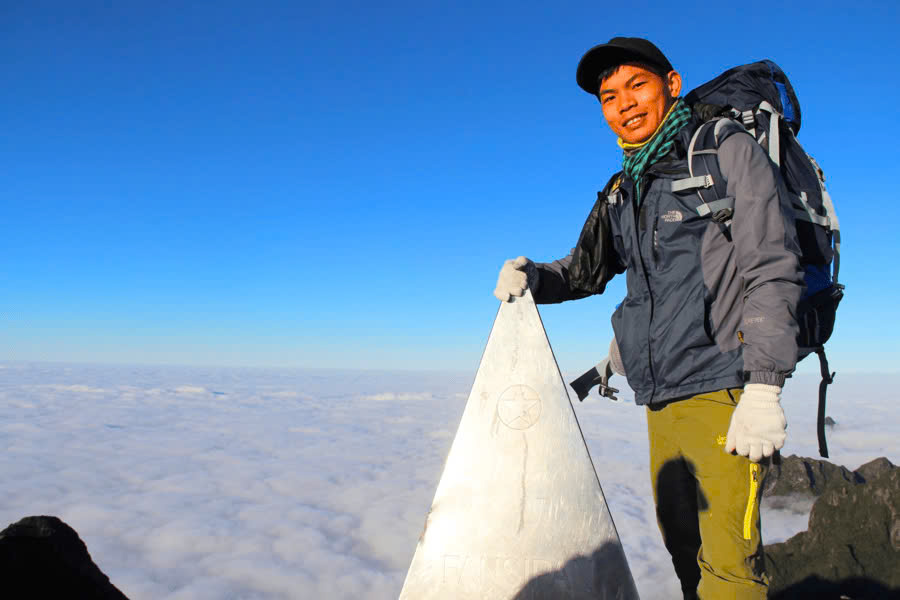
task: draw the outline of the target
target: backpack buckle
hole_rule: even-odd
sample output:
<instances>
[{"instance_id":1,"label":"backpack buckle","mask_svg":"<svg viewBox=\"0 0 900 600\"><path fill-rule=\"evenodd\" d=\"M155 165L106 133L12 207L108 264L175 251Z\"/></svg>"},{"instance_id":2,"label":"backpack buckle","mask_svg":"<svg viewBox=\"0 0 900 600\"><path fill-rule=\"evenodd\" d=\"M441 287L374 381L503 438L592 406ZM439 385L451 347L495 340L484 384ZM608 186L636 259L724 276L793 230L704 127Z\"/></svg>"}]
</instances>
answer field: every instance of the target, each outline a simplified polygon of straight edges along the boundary
<instances>
[{"instance_id":1,"label":"backpack buckle","mask_svg":"<svg viewBox=\"0 0 900 600\"><path fill-rule=\"evenodd\" d=\"M734 213L733 209L729 208L724 208L719 210L712 214L711 219L715 222L720 224L725 223L731 219Z\"/></svg>"},{"instance_id":2,"label":"backpack buckle","mask_svg":"<svg viewBox=\"0 0 900 600\"><path fill-rule=\"evenodd\" d=\"M755 116L753 110L746 110L741 113L742 122L746 129L751 130L755 128Z\"/></svg>"}]
</instances>

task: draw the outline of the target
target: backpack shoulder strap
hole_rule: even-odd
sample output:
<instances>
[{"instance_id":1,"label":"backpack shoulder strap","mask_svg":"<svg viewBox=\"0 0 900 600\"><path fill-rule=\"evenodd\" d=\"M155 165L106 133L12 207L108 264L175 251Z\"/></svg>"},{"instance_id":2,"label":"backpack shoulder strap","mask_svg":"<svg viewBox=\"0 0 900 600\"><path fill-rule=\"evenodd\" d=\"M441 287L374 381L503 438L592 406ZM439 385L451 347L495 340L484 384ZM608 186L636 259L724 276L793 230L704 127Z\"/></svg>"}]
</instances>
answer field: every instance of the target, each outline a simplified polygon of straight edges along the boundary
<instances>
[{"instance_id":1,"label":"backpack shoulder strap","mask_svg":"<svg viewBox=\"0 0 900 600\"><path fill-rule=\"evenodd\" d=\"M834 283L838 285L838 280L840 261L840 251L841 245L840 224L834 208L833 202L825 186L825 177L824 172L812 156L807 153L807 155L816 172L827 218L827 226L831 230L832 236L833 261L832 266L833 270L832 277Z\"/></svg>"},{"instance_id":2,"label":"backpack shoulder strap","mask_svg":"<svg viewBox=\"0 0 900 600\"><path fill-rule=\"evenodd\" d=\"M768 144L768 150L770 159L780 168L781 167L780 150L780 140L779 125L783 118L782 114L775 109L768 101L763 100L759 105L758 110L769 113Z\"/></svg>"},{"instance_id":3,"label":"backpack shoulder strap","mask_svg":"<svg viewBox=\"0 0 900 600\"><path fill-rule=\"evenodd\" d=\"M701 201L696 210L700 216L711 216L714 221L729 227L734 210L734 198L727 197L727 181L719 167L717 155L720 143L735 133L746 131L742 124L725 117L708 121L699 126L693 135L689 144L687 157L689 178L672 181L672 192L696 191Z\"/></svg>"}]
</instances>

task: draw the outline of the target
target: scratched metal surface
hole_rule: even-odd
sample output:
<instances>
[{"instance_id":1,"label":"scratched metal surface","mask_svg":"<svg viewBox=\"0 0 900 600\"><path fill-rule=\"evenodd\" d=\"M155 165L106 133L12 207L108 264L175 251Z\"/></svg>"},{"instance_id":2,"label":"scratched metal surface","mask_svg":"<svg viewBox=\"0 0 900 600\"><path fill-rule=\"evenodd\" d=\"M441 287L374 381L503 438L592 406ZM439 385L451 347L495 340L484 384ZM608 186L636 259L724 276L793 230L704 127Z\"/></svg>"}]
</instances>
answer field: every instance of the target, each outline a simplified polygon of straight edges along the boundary
<instances>
[{"instance_id":1,"label":"scratched metal surface","mask_svg":"<svg viewBox=\"0 0 900 600\"><path fill-rule=\"evenodd\" d=\"M456 600L633 599L639 598L627 562L563 381L531 295L501 305L483 355L473 386L400 596L402 600L452 599Z\"/></svg>"}]
</instances>

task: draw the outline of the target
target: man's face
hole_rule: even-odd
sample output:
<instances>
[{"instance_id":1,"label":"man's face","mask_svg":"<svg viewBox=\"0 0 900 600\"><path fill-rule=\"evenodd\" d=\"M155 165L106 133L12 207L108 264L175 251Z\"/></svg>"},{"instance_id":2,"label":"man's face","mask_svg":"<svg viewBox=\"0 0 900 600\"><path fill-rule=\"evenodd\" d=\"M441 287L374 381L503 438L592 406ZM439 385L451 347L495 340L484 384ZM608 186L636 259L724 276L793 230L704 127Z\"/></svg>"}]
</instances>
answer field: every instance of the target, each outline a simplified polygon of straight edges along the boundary
<instances>
[{"instance_id":1,"label":"man's face","mask_svg":"<svg viewBox=\"0 0 900 600\"><path fill-rule=\"evenodd\" d=\"M601 81L599 96L605 119L615 134L626 143L641 143L650 138L659 126L668 111L672 99L679 94L681 86L681 78L677 72L671 70L666 79L641 66L633 64L624 64L614 73Z\"/></svg>"}]
</instances>

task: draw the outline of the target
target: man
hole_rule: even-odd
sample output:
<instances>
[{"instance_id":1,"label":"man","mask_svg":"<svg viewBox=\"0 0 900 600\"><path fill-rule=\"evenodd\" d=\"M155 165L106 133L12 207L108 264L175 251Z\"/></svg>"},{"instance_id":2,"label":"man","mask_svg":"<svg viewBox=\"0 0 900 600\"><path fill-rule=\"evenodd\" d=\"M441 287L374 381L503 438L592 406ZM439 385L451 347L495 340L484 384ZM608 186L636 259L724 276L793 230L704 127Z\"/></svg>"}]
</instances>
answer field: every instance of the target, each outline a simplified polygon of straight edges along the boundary
<instances>
[{"instance_id":1,"label":"man","mask_svg":"<svg viewBox=\"0 0 900 600\"><path fill-rule=\"evenodd\" d=\"M704 122L680 97L681 78L661 51L646 39L617 37L586 52L577 68L577 83L587 92L598 97L605 118L623 150L622 170L600 195L571 254L551 263L534 263L524 257L505 262L494 294L505 302L530 287L537 303L556 303L602 292L608 279L625 271L628 293L613 315L614 345L638 404L647 406L652 484L659 526L686 598L721 599L764 599L767 593L759 515L760 485L771 455L783 446L787 428L779 397L786 376L794 369L797 354L795 309L804 286L798 245L784 185L766 153L740 125L723 122L717 157L734 205L732 219L701 217L696 210L700 202L695 191L673 191L673 181L690 177L686 156L693 132Z\"/></svg>"}]
</instances>

